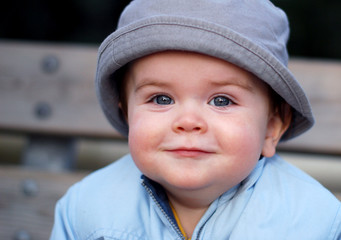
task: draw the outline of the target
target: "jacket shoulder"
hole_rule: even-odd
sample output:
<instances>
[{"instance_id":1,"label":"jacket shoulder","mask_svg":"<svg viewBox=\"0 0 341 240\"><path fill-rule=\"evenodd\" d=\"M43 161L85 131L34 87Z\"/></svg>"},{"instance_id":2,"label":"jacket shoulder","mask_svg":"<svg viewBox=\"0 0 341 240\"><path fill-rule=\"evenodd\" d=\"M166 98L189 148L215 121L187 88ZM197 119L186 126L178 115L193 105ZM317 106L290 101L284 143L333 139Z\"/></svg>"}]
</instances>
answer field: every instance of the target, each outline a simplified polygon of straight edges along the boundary
<instances>
[{"instance_id":1,"label":"jacket shoulder","mask_svg":"<svg viewBox=\"0 0 341 240\"><path fill-rule=\"evenodd\" d=\"M82 180L71 187L61 200L58 203L56 209L56 218L63 218L62 222L67 225L71 229L76 239L88 239L90 235L92 239L97 234L110 231L110 236L116 236L116 234L129 234L126 232L120 232L124 227L139 228L137 220L134 226L131 216L136 216L137 209L147 206L145 193L141 181L141 173L137 168L129 154L113 163L90 174ZM124 239L131 239L125 235ZM135 234L132 229L130 233Z\"/></svg>"},{"instance_id":2,"label":"jacket shoulder","mask_svg":"<svg viewBox=\"0 0 341 240\"><path fill-rule=\"evenodd\" d=\"M306 173L275 155L273 158L266 159L262 175L254 187L254 191L250 203L248 210L252 213L259 212L263 213L258 218L256 214L250 216L256 222L264 224L264 219L270 220L269 227L276 230L288 238L284 239L292 239L298 236L302 236L302 239L333 239L335 235L340 234L341 216L341 205L339 200L328 190L317 181Z\"/></svg>"}]
</instances>

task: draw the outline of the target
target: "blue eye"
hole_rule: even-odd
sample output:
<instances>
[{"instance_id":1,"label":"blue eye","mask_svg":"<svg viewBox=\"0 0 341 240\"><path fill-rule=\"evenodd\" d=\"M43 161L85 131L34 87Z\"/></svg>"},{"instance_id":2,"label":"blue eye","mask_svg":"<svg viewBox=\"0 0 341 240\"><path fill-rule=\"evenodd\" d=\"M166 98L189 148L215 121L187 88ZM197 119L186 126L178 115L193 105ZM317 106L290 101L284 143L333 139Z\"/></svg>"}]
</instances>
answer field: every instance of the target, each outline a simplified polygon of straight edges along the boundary
<instances>
[{"instance_id":1,"label":"blue eye","mask_svg":"<svg viewBox=\"0 0 341 240\"><path fill-rule=\"evenodd\" d=\"M154 97L153 97L152 101L156 104L161 105L167 105L172 104L174 103L173 99L172 99L169 97L165 95L158 95Z\"/></svg>"},{"instance_id":2,"label":"blue eye","mask_svg":"<svg viewBox=\"0 0 341 240\"><path fill-rule=\"evenodd\" d=\"M211 101L210 99L209 104L214 106L221 107L227 106L231 104L232 104L232 102L229 98L222 96L216 96L218 97L214 97Z\"/></svg>"}]
</instances>

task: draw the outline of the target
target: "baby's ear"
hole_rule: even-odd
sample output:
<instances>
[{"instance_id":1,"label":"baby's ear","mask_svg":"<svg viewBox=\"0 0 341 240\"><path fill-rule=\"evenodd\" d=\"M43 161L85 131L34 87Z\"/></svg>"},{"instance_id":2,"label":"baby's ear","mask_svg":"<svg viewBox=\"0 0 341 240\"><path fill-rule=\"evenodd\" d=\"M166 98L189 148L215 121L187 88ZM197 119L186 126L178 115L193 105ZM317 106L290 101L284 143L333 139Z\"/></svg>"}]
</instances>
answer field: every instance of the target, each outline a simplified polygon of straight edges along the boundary
<instances>
[{"instance_id":1,"label":"baby's ear","mask_svg":"<svg viewBox=\"0 0 341 240\"><path fill-rule=\"evenodd\" d=\"M118 105L120 111L122 116L123 116L126 122L128 122L128 120L127 107L122 104L122 102L119 102Z\"/></svg>"},{"instance_id":2,"label":"baby's ear","mask_svg":"<svg viewBox=\"0 0 341 240\"><path fill-rule=\"evenodd\" d=\"M262 151L262 155L266 157L272 157L276 152L276 148L281 138L290 125L292 116L291 107L287 103L283 103L280 110L276 109L269 117L268 121L267 130L263 147Z\"/></svg>"}]
</instances>

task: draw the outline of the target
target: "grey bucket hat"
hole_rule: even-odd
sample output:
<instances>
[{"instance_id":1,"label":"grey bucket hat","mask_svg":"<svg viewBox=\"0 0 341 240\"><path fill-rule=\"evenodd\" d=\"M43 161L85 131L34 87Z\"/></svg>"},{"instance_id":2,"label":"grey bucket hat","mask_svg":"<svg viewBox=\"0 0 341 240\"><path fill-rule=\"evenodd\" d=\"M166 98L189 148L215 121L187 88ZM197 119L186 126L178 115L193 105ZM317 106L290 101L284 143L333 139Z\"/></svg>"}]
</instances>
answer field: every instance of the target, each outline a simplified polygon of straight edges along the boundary
<instances>
[{"instance_id":1,"label":"grey bucket hat","mask_svg":"<svg viewBox=\"0 0 341 240\"><path fill-rule=\"evenodd\" d=\"M118 106L118 93L111 81L119 81L114 74L117 69L138 58L157 52L169 50L191 51L216 57L232 63L252 73L264 81L288 103L294 108L292 123L281 140L287 140L297 136L309 129L314 123L310 105L306 96L298 82L287 67L288 57L286 46L289 34L288 20L284 12L267 0L134 0L126 8L121 15L117 30L107 37L100 46L99 51L96 79L96 90L102 108L110 123L124 136L128 136L128 126Z\"/></svg>"}]
</instances>

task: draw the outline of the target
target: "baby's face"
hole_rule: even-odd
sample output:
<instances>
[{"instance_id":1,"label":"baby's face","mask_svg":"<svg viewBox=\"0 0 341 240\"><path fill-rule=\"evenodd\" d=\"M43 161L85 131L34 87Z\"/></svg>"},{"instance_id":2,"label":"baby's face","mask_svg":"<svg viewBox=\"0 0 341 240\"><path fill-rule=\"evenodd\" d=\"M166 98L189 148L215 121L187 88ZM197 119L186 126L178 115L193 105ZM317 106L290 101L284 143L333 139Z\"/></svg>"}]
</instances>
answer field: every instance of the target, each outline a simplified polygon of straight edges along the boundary
<instances>
[{"instance_id":1,"label":"baby's face","mask_svg":"<svg viewBox=\"0 0 341 240\"><path fill-rule=\"evenodd\" d=\"M261 154L268 155L264 148L267 144L266 137L272 128L269 123L271 113L267 86L248 72L234 65L212 57L193 53L169 52L162 52L142 58L133 64L127 80L128 121L129 127L129 144L132 156L139 169L148 177L164 186L168 192L175 194L179 193L205 190L207 193L218 196L246 178L255 166Z\"/></svg>"}]
</instances>

